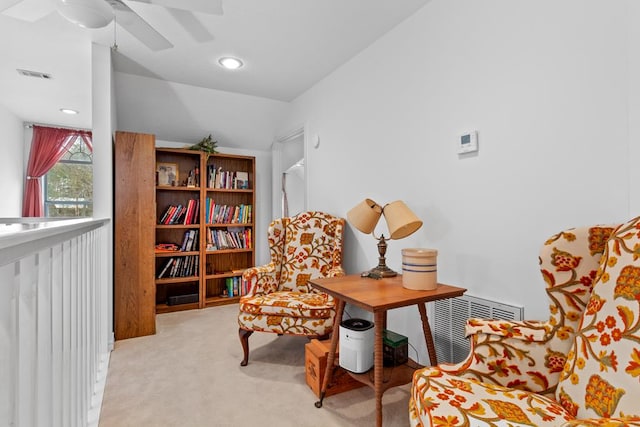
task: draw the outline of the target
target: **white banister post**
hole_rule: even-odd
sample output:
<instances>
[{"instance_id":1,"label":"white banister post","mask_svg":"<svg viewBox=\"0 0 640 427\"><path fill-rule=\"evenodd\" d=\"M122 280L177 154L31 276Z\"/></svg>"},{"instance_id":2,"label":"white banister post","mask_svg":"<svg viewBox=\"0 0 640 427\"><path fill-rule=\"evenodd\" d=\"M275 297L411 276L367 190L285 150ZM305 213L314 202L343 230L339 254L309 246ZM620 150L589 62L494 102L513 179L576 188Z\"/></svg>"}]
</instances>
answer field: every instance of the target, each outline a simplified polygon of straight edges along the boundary
<instances>
[{"instance_id":1,"label":"white banister post","mask_svg":"<svg viewBox=\"0 0 640 427\"><path fill-rule=\"evenodd\" d=\"M15 275L16 263L12 263L0 266L0 317L0 386L0 425L10 425L15 418L16 390L16 371L15 373L16 361L15 355L16 349L15 340L17 335L15 318L16 314L16 296L18 285L15 281Z\"/></svg>"},{"instance_id":2,"label":"white banister post","mask_svg":"<svg viewBox=\"0 0 640 427\"><path fill-rule=\"evenodd\" d=\"M35 425L33 402L37 402L36 389L36 331L36 284L37 278L36 271L37 267L35 254L24 258L17 263L16 278L18 285L17 316L17 340L16 344L17 352L17 400L18 405L16 417L17 425L26 426Z\"/></svg>"},{"instance_id":3,"label":"white banister post","mask_svg":"<svg viewBox=\"0 0 640 427\"><path fill-rule=\"evenodd\" d=\"M37 288L36 292L37 310L36 328L37 332L37 368L36 381L37 386L36 395L36 425L41 426L51 425L53 389L52 376L53 376L52 361L53 350L52 345L52 307L51 280L51 257L52 251L50 247L36 255L37 275Z\"/></svg>"}]
</instances>

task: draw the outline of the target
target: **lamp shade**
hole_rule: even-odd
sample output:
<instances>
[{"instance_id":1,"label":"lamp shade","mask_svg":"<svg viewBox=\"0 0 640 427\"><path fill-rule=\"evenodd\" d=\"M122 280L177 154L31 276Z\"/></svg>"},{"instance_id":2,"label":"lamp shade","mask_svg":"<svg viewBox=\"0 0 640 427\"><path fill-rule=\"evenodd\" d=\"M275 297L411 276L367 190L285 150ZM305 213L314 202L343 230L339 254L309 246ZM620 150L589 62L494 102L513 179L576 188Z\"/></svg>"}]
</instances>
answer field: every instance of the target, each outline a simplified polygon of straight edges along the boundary
<instances>
[{"instance_id":1,"label":"lamp shade","mask_svg":"<svg viewBox=\"0 0 640 427\"><path fill-rule=\"evenodd\" d=\"M403 201L398 200L388 204L383 209L383 213L389 229L391 239L400 239L408 236L413 233L421 227L423 223L406 205Z\"/></svg>"},{"instance_id":2,"label":"lamp shade","mask_svg":"<svg viewBox=\"0 0 640 427\"><path fill-rule=\"evenodd\" d=\"M350 210L347 214L347 218L349 222L360 231L367 234L372 233L376 226L382 213L382 207L374 201L370 199L365 199Z\"/></svg>"}]
</instances>

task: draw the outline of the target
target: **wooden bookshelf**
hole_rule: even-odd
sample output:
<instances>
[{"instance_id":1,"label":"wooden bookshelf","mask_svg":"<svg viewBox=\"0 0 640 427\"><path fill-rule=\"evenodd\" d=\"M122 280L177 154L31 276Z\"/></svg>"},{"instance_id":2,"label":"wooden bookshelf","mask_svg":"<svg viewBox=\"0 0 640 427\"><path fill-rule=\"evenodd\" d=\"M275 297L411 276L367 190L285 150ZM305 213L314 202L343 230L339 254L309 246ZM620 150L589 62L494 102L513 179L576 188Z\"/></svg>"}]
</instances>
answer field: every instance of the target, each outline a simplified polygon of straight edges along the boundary
<instances>
[{"instance_id":1,"label":"wooden bookshelf","mask_svg":"<svg viewBox=\"0 0 640 427\"><path fill-rule=\"evenodd\" d=\"M152 305L154 314L236 303L243 291L241 276L244 269L255 265L255 158L250 156L206 153L192 150L155 147L153 135L144 135L145 143L135 146L144 162L127 158L129 152L121 142L128 138L137 141L136 134L117 132L115 150L121 173L124 166L128 169L126 182L116 189L115 199L122 208L122 213L116 209L115 221L123 226L122 235L132 232L131 239L135 239L135 233L144 231L147 242L115 246L120 260L139 258L148 265L144 273L133 279L131 274L116 275L116 288L127 289L131 287L138 288L135 297L116 301L116 314L120 306ZM151 184L131 195L124 190L137 186L142 175L151 179ZM213 210L215 206L233 211L225 217L213 218ZM175 245L177 251L153 250L160 244ZM133 202L141 207L124 218L124 214ZM236 295L228 296L227 281L232 287L235 282ZM126 311L123 306L122 323L128 322ZM191 248L184 246L193 237ZM213 233L221 240L211 240ZM224 181L217 180L223 173ZM175 215L169 215L171 206ZM215 176L208 176L215 169Z\"/></svg>"},{"instance_id":2,"label":"wooden bookshelf","mask_svg":"<svg viewBox=\"0 0 640 427\"><path fill-rule=\"evenodd\" d=\"M155 164L153 153L156 138L152 135L117 132L114 149L114 329L116 340L155 334L155 309L154 256L155 182L154 176Z\"/></svg>"},{"instance_id":3,"label":"wooden bookshelf","mask_svg":"<svg viewBox=\"0 0 640 427\"><path fill-rule=\"evenodd\" d=\"M255 234L253 218L255 203L255 158L250 156L219 154L208 155L201 152L183 149L156 148L156 164L177 164L178 178L173 186L156 186L156 243L173 243L181 246L186 229L198 231L197 251L198 269L197 276L158 278L159 273L173 254L161 253L156 254L156 303L158 312L173 311L193 308L191 303L168 305L169 297L198 294L197 306L201 308L238 302L244 288L241 279L242 272L255 264ZM197 198L199 205L196 224L158 224L169 205L184 205ZM173 256L192 255L192 252L179 252ZM231 289L227 288L228 281Z\"/></svg>"}]
</instances>

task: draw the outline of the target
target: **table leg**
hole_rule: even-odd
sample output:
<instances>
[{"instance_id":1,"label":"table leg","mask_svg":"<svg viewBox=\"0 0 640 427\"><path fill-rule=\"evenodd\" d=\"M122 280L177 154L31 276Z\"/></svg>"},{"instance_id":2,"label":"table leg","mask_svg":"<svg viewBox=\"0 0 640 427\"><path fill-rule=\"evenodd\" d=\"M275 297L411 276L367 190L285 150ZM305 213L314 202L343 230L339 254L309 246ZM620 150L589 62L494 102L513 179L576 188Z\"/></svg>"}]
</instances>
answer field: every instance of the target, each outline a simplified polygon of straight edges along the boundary
<instances>
[{"instance_id":1,"label":"table leg","mask_svg":"<svg viewBox=\"0 0 640 427\"><path fill-rule=\"evenodd\" d=\"M339 339L339 328L342 320L345 304L343 300L336 299L337 305L333 328L332 332L330 348L327 359L327 364L320 394L320 400L314 403L317 408L322 408L322 404L330 380L333 375L334 367L335 355Z\"/></svg>"},{"instance_id":2,"label":"table leg","mask_svg":"<svg viewBox=\"0 0 640 427\"><path fill-rule=\"evenodd\" d=\"M374 346L374 385L376 404L376 423L377 427L382 427L382 406L383 384L383 332L385 321L385 311L379 311L374 314L375 337Z\"/></svg>"},{"instance_id":3,"label":"table leg","mask_svg":"<svg viewBox=\"0 0 640 427\"><path fill-rule=\"evenodd\" d=\"M422 323L423 331L428 351L430 365L433 366L437 365L437 358L435 346L433 340L433 336L430 327L426 310L425 303L417 303Z\"/></svg>"}]
</instances>

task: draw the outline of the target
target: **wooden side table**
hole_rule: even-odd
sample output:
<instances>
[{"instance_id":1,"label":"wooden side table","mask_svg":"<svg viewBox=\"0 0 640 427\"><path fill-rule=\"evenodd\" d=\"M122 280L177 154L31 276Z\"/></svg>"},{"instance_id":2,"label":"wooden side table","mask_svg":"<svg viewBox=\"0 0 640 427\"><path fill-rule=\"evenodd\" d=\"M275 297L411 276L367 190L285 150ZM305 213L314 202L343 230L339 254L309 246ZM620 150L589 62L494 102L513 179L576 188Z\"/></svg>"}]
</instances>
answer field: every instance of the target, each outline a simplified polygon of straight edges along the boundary
<instances>
[{"instance_id":1,"label":"wooden side table","mask_svg":"<svg viewBox=\"0 0 640 427\"><path fill-rule=\"evenodd\" d=\"M359 374L349 373L357 380L375 389L376 409L376 426L382 427L382 394L389 388L408 383L412 380L413 372L421 366L411 359L405 364L394 368L389 379L383 382L383 331L386 326L386 311L392 309L417 304L420 316L431 365L437 364L436 353L426 311L426 302L462 296L466 289L439 283L435 290L424 291L407 289L402 286L402 276L379 279L364 278L359 275L349 275L347 276L309 280L310 285L336 298L337 307L327 364L327 371L324 378L320 395L320 400L315 403L315 407L321 407L334 367L336 350L339 338L339 329L346 303L354 305L373 313L375 333L374 350L374 375L372 383L368 373Z\"/></svg>"}]
</instances>

